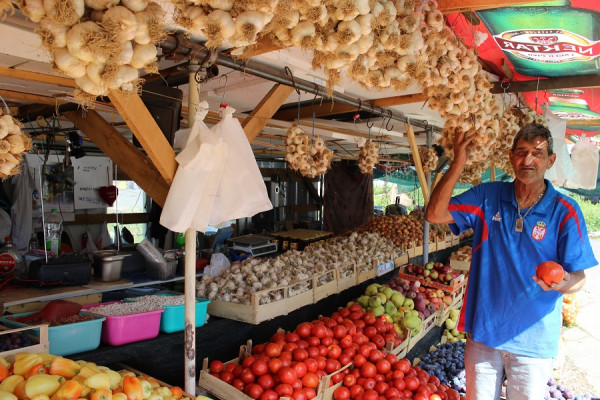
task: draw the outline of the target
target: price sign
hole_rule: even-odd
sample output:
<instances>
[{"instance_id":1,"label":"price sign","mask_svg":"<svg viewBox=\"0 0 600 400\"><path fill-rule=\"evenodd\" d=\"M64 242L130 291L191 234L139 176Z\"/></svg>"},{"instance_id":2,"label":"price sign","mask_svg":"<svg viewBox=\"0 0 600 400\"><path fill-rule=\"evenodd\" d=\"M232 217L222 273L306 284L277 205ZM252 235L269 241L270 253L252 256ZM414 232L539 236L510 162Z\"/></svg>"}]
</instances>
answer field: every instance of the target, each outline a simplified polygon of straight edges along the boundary
<instances>
[{"instance_id":1,"label":"price sign","mask_svg":"<svg viewBox=\"0 0 600 400\"><path fill-rule=\"evenodd\" d=\"M377 276L379 276L383 275L388 272L392 271L394 268L394 261L393 259L377 266Z\"/></svg>"}]
</instances>

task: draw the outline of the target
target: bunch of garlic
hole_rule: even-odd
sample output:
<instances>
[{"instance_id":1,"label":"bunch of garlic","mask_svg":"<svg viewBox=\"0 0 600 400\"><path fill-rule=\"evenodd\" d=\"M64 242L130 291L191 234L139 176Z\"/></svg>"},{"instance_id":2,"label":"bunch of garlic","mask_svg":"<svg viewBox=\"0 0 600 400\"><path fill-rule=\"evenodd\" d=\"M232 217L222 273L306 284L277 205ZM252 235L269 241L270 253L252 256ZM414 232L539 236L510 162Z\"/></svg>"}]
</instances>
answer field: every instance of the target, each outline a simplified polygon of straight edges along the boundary
<instances>
[{"instance_id":1,"label":"bunch of garlic","mask_svg":"<svg viewBox=\"0 0 600 400\"><path fill-rule=\"evenodd\" d=\"M286 135L286 147L287 153L285 159L289 164L291 169L299 171L303 176L311 178L320 175L325 174L330 167L333 156L333 152L325 146L323 139L318 136L311 137L303 132L301 128L294 124L288 131Z\"/></svg>"},{"instance_id":2,"label":"bunch of garlic","mask_svg":"<svg viewBox=\"0 0 600 400\"><path fill-rule=\"evenodd\" d=\"M74 79L78 87L76 98L83 103L88 103L98 96L107 95L110 88L134 93L139 90L141 83L138 69L143 68L148 72L156 72L158 68L156 61L157 52L156 44L166 37L164 25L164 11L156 2L145 0L24 0L21 9L28 18L40 24L37 31L41 38L43 47L50 52L54 67L62 73Z\"/></svg>"},{"instance_id":3,"label":"bunch of garlic","mask_svg":"<svg viewBox=\"0 0 600 400\"><path fill-rule=\"evenodd\" d=\"M4 13L8 14L9 15L13 13L14 11L15 6L12 0L0 0L0 18L3 18Z\"/></svg>"},{"instance_id":4,"label":"bunch of garlic","mask_svg":"<svg viewBox=\"0 0 600 400\"><path fill-rule=\"evenodd\" d=\"M359 168L363 174L373 174L373 170L374 166L378 163L379 159L379 151L380 147L379 143L371 140L367 140L361 148L358 159L358 164Z\"/></svg>"},{"instance_id":5,"label":"bunch of garlic","mask_svg":"<svg viewBox=\"0 0 600 400\"><path fill-rule=\"evenodd\" d=\"M20 164L22 160L22 155L28 152L32 147L32 141L30 137L22 131L22 124L10 115L7 114L0 117L0 179L4 180L13 175L20 174Z\"/></svg>"},{"instance_id":6,"label":"bunch of garlic","mask_svg":"<svg viewBox=\"0 0 600 400\"><path fill-rule=\"evenodd\" d=\"M421 161L422 166L425 173L429 173L434 172L438 164L439 158L434 148L430 147L419 147L419 154Z\"/></svg>"}]
</instances>

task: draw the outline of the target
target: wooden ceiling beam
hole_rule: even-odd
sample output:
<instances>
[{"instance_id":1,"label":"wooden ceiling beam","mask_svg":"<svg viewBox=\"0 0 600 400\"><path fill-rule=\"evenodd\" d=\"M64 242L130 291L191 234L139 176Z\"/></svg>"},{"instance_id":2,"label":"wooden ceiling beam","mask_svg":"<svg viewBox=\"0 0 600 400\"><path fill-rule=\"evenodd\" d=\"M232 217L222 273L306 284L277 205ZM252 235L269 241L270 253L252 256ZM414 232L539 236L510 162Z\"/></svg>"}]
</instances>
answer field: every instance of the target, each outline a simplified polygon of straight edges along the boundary
<instances>
[{"instance_id":1,"label":"wooden ceiling beam","mask_svg":"<svg viewBox=\"0 0 600 400\"><path fill-rule=\"evenodd\" d=\"M539 90L549 90L575 88L587 88L600 87L600 75L582 75L580 76L563 77L546 79L535 80L521 81L517 81L505 83L501 82L496 82L491 90L491 92L495 94L508 93L516 93L529 92ZM506 87L505 90L502 86Z\"/></svg>"},{"instance_id":2,"label":"wooden ceiling beam","mask_svg":"<svg viewBox=\"0 0 600 400\"><path fill-rule=\"evenodd\" d=\"M440 11L445 14L469 11L473 11L496 8L513 6L534 3L538 3L545 0L438 0L438 6Z\"/></svg>"},{"instance_id":3,"label":"wooden ceiling beam","mask_svg":"<svg viewBox=\"0 0 600 400\"><path fill-rule=\"evenodd\" d=\"M424 201L425 206L427 206L429 199L429 189L419 153L417 144L412 125L405 123L405 127L407 132L407 135L415 167L423 195Z\"/></svg>"},{"instance_id":4,"label":"wooden ceiling beam","mask_svg":"<svg viewBox=\"0 0 600 400\"><path fill-rule=\"evenodd\" d=\"M51 97L33 94L13 91L9 90L0 89L0 95L4 98L18 101L35 103L51 105L64 104L68 101L61 100Z\"/></svg>"},{"instance_id":5,"label":"wooden ceiling beam","mask_svg":"<svg viewBox=\"0 0 600 400\"><path fill-rule=\"evenodd\" d=\"M600 126L600 119L566 119L566 120L568 127L581 127Z\"/></svg>"},{"instance_id":6,"label":"wooden ceiling beam","mask_svg":"<svg viewBox=\"0 0 600 400\"><path fill-rule=\"evenodd\" d=\"M293 87L280 84L275 84L260 102L242 123L242 126L249 142L252 142L263 129L276 112L287 99L293 91Z\"/></svg>"},{"instance_id":7,"label":"wooden ceiling beam","mask_svg":"<svg viewBox=\"0 0 600 400\"><path fill-rule=\"evenodd\" d=\"M286 48L271 38L265 36L258 38L256 43L246 47L241 54L239 58L245 59L274 51L280 50Z\"/></svg>"},{"instance_id":8,"label":"wooden ceiling beam","mask_svg":"<svg viewBox=\"0 0 600 400\"><path fill-rule=\"evenodd\" d=\"M28 71L19 69L9 68L0 65L0 77L12 78L15 79L48 84L56 85L64 87L73 88L77 87L74 80L70 78Z\"/></svg>"},{"instance_id":9,"label":"wooden ceiling beam","mask_svg":"<svg viewBox=\"0 0 600 400\"><path fill-rule=\"evenodd\" d=\"M87 110L84 118L79 111L68 111L63 114L71 121L89 138L95 143L98 148L132 179L159 205L163 206L166 200L169 189L169 185L159 172L151 160L147 157L94 110Z\"/></svg>"},{"instance_id":10,"label":"wooden ceiling beam","mask_svg":"<svg viewBox=\"0 0 600 400\"><path fill-rule=\"evenodd\" d=\"M313 106L304 106L300 107L300 118L311 118L314 110L316 118L341 114L354 111L358 111L356 107L340 103L333 103L328 100ZM365 100L364 104L372 105L374 107L386 107L427 101L427 97L421 93L407 95L390 97L371 100ZM278 120L291 121L298 118L298 108L292 107L275 113L273 118Z\"/></svg>"},{"instance_id":11,"label":"wooden ceiling beam","mask_svg":"<svg viewBox=\"0 0 600 400\"><path fill-rule=\"evenodd\" d=\"M122 93L116 90L109 90L109 96L110 100L147 153L162 177L169 186L173 180L177 167L177 163L175 159L175 153L164 135L138 94L128 94Z\"/></svg>"}]
</instances>

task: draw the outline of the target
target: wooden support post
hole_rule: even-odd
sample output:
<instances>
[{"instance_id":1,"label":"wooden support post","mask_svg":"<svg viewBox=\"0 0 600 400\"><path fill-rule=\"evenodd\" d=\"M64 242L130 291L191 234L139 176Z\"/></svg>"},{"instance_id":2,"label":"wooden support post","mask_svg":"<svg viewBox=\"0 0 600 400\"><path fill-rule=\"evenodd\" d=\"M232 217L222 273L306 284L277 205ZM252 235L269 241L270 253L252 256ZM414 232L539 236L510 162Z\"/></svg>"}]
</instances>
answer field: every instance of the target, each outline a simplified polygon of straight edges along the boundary
<instances>
[{"instance_id":1,"label":"wooden support post","mask_svg":"<svg viewBox=\"0 0 600 400\"><path fill-rule=\"evenodd\" d=\"M94 110L88 110L83 117L79 111L67 111L62 114L67 118L91 140L96 144L101 151L105 154L132 179L159 205L163 206L169 190L169 186L149 159L107 121Z\"/></svg>"},{"instance_id":2,"label":"wooden support post","mask_svg":"<svg viewBox=\"0 0 600 400\"><path fill-rule=\"evenodd\" d=\"M150 113L142 101L139 95L123 93L117 90L109 90L109 97L112 103L123 118L150 158L165 181L170 185L174 177L177 166L175 158L175 153L166 138Z\"/></svg>"},{"instance_id":3,"label":"wooden support post","mask_svg":"<svg viewBox=\"0 0 600 400\"><path fill-rule=\"evenodd\" d=\"M413 128L410 124L406 123L405 122L405 126L407 133L409 143L414 162L424 199L425 207L428 203L429 197L429 190L420 157Z\"/></svg>"},{"instance_id":4,"label":"wooden support post","mask_svg":"<svg viewBox=\"0 0 600 400\"><path fill-rule=\"evenodd\" d=\"M496 180L496 172L494 163L492 163L490 167L490 178L492 182L495 182Z\"/></svg>"},{"instance_id":5,"label":"wooden support post","mask_svg":"<svg viewBox=\"0 0 600 400\"><path fill-rule=\"evenodd\" d=\"M287 99L294 89L290 86L276 84L271 89L245 120L242 122L242 126L250 143L263 129L267 123L273 116L280 107Z\"/></svg>"}]
</instances>

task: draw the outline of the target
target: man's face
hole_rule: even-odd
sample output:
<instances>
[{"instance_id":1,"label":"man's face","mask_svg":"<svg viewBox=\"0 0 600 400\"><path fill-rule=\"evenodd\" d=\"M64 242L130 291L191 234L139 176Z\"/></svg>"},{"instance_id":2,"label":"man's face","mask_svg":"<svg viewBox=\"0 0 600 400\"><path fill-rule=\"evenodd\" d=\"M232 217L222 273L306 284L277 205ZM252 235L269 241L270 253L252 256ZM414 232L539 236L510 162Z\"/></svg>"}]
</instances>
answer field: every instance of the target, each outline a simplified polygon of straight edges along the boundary
<instances>
[{"instance_id":1,"label":"man's face","mask_svg":"<svg viewBox=\"0 0 600 400\"><path fill-rule=\"evenodd\" d=\"M532 141L528 141L524 139L520 139L514 150L509 150L509 155L512 167L515 173L516 179L526 184L537 182L544 179L544 175L547 170L551 168L556 158L556 154L548 155L548 143L544 138L537 137Z\"/></svg>"}]
</instances>

